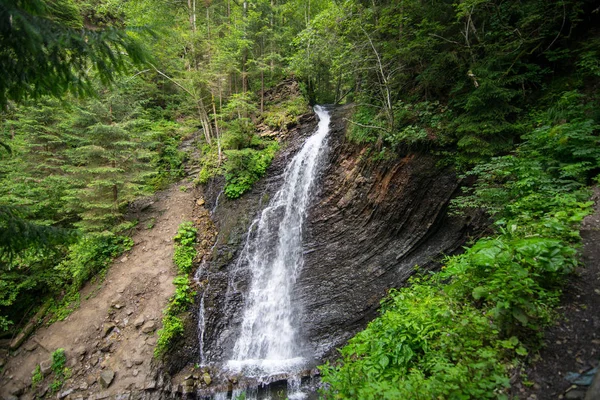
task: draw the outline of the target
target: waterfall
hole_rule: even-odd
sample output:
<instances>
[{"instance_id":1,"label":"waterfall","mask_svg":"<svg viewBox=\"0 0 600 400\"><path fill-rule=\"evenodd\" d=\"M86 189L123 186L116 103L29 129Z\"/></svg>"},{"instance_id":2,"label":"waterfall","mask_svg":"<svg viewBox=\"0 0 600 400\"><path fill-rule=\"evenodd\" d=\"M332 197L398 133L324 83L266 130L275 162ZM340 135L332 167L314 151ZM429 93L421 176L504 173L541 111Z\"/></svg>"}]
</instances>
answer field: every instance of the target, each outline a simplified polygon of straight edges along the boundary
<instances>
[{"instance_id":1,"label":"waterfall","mask_svg":"<svg viewBox=\"0 0 600 400\"><path fill-rule=\"evenodd\" d=\"M302 234L304 222L312 191L319 167L319 162L324 151L330 118L328 112L319 106L315 106L315 111L319 118L318 128L289 163L284 173L283 183L281 187L258 217L251 225L246 243L243 249L236 268L245 269L251 273L251 281L245 304L240 332L234 347L232 359L226 364L230 370L243 372L245 376L260 377L283 373L291 373L300 369L305 363L298 340L298 330L294 317L297 313L297 306L291 303L292 290L303 263Z\"/></svg>"}]
</instances>

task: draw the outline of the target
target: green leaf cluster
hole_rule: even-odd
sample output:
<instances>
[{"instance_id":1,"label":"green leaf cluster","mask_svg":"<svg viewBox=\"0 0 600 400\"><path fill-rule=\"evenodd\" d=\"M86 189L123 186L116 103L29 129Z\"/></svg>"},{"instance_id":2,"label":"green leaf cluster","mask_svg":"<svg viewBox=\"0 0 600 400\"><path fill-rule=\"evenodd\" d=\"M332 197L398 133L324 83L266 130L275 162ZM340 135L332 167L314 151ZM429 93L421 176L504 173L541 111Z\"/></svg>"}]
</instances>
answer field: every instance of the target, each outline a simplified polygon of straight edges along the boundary
<instances>
[{"instance_id":1,"label":"green leaf cluster","mask_svg":"<svg viewBox=\"0 0 600 400\"><path fill-rule=\"evenodd\" d=\"M181 274L186 274L190 273L196 253L195 245L196 243L197 230L193 225L190 221L181 223L176 234L173 238L175 242L173 260L178 269Z\"/></svg>"},{"instance_id":2,"label":"green leaf cluster","mask_svg":"<svg viewBox=\"0 0 600 400\"><path fill-rule=\"evenodd\" d=\"M240 150L230 150L226 151L227 161L224 166L226 183L225 188L225 193L229 199L239 198L242 194L251 189L252 185L263 176L279 148L277 141L261 141L264 148L260 149L247 148Z\"/></svg>"},{"instance_id":3,"label":"green leaf cluster","mask_svg":"<svg viewBox=\"0 0 600 400\"><path fill-rule=\"evenodd\" d=\"M188 221L180 224L178 231L174 237L175 246L173 260L178 269L179 273L173 280L175 288L175 294L170 298L168 306L163 312L164 316L162 320L163 328L158 331L158 340L154 352L155 357L160 357L164 355L178 338L180 338L184 331L184 322L182 316L188 309L193 304L196 293L193 289L188 275L192 272L193 261L196 255L195 242L196 244L197 229L193 227L193 223Z\"/></svg>"}]
</instances>

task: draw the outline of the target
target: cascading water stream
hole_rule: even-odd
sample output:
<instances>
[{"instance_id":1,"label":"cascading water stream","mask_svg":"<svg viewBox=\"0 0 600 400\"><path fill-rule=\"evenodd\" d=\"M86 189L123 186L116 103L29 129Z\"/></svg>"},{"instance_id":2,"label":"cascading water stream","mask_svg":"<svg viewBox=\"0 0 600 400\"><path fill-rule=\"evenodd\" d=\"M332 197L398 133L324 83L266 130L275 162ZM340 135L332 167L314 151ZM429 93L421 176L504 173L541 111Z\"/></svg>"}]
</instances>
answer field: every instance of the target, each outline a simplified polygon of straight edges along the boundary
<instances>
[{"instance_id":1,"label":"cascading water stream","mask_svg":"<svg viewBox=\"0 0 600 400\"><path fill-rule=\"evenodd\" d=\"M249 270L251 281L245 304L240 332L234 347L232 359L227 363L227 368L235 372L240 372L245 376L258 378L276 374L292 374L300 370L306 362L298 341L298 331L294 317L299 309L291 301L292 289L303 264L302 234L304 221L325 145L330 119L328 112L316 105L315 110L320 120L316 132L308 138L302 148L293 158L285 170L282 186L259 216L251 225L247 240L236 268Z\"/></svg>"}]
</instances>

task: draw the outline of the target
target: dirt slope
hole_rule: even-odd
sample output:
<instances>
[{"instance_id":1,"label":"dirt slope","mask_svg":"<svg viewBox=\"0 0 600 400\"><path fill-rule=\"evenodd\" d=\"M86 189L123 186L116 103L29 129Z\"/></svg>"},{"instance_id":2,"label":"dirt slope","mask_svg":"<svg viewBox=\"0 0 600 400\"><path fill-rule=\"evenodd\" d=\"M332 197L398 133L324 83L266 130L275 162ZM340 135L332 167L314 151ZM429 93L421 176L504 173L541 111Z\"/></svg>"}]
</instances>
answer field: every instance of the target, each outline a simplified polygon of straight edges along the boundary
<instances>
[{"instance_id":1,"label":"dirt slope","mask_svg":"<svg viewBox=\"0 0 600 400\"><path fill-rule=\"evenodd\" d=\"M72 377L68 379L58 394L59 398L87 397L94 393L97 397L150 387L154 384L154 370L151 365L153 350L156 343L156 330L160 328L162 312L174 290L172 280L176 273L172 260L173 248L172 239L181 221L191 220L195 197L193 189L182 191L181 183L155 195L138 214L140 222L133 236L135 245L130 251L116 259L103 282L89 285L82 290L80 307L64 321L40 328L8 359L0 380L0 398L9 399L17 397L25 399L49 393L48 387L52 379L51 375L35 390L30 389L32 373L38 363L47 368L51 353L58 348L64 348L67 356L67 366L72 370ZM109 388L102 388L100 381L101 373L106 378L110 376L110 371L116 373Z\"/></svg>"}]
</instances>

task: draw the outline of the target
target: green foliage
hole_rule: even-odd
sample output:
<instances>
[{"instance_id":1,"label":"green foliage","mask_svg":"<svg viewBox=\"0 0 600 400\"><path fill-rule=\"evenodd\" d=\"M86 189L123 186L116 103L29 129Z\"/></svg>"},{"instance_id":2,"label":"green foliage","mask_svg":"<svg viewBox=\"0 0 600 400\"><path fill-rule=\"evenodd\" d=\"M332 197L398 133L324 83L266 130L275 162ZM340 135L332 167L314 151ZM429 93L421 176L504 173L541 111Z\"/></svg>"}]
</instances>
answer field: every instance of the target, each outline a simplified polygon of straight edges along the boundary
<instances>
[{"instance_id":1,"label":"green foliage","mask_svg":"<svg viewBox=\"0 0 600 400\"><path fill-rule=\"evenodd\" d=\"M180 275L173 279L173 283L177 289L175 293L170 300L167 313L175 315L183 312L187 311L188 307L193 304L196 292L192 290L190 283L189 277L185 275Z\"/></svg>"},{"instance_id":2,"label":"green foliage","mask_svg":"<svg viewBox=\"0 0 600 400\"><path fill-rule=\"evenodd\" d=\"M175 242L173 260L179 271L184 274L190 273L196 253L195 245L196 241L197 229L193 227L193 223L188 221L181 223L176 234L173 238Z\"/></svg>"},{"instance_id":3,"label":"green foliage","mask_svg":"<svg viewBox=\"0 0 600 400\"><path fill-rule=\"evenodd\" d=\"M163 328L158 331L158 338L156 346L154 352L155 357L159 357L163 355L169 348L173 341L178 338L183 334L184 330L183 323L181 319L175 316L166 314L163 318L162 322Z\"/></svg>"},{"instance_id":4,"label":"green foliage","mask_svg":"<svg viewBox=\"0 0 600 400\"><path fill-rule=\"evenodd\" d=\"M0 84L0 108L4 108L9 100L18 101L28 96L37 97L46 94L59 96L68 91L77 94L93 93L92 76L99 78L105 84L113 82L117 74L129 71L130 61L140 64L148 60L148 55L142 48L141 43L126 32L110 27L100 30L86 28L73 1L64 0L49 2L40 0L20 1L1 0L0 6L0 75L4 76Z\"/></svg>"},{"instance_id":5,"label":"green foliage","mask_svg":"<svg viewBox=\"0 0 600 400\"><path fill-rule=\"evenodd\" d=\"M39 383L43 382L44 377L41 371L40 365L38 364L32 373L31 385L33 389L35 389Z\"/></svg>"},{"instance_id":6,"label":"green foliage","mask_svg":"<svg viewBox=\"0 0 600 400\"><path fill-rule=\"evenodd\" d=\"M69 247L69 253L66 259L57 266L57 270L61 271L65 275L71 277L73 285L78 289L93 276L110 264L113 258L125 251L129 250L133 245L133 241L130 237L120 236L107 232L85 235L77 242Z\"/></svg>"},{"instance_id":7,"label":"green foliage","mask_svg":"<svg viewBox=\"0 0 600 400\"><path fill-rule=\"evenodd\" d=\"M263 141L261 144L265 147L259 150L249 148L238 150L229 150L224 153L227 155L227 160L224 166L226 183L225 192L228 198L233 199L240 197L242 194L251 189L252 185L263 176L274 157L279 147L278 143L274 141L269 142Z\"/></svg>"},{"instance_id":8,"label":"green foliage","mask_svg":"<svg viewBox=\"0 0 600 400\"><path fill-rule=\"evenodd\" d=\"M274 104L269 104L266 111L260 115L262 122L270 128L278 131L285 132L291 127L297 125L298 121L298 117L308 112L308 103L302 96L298 96L278 102Z\"/></svg>"},{"instance_id":9,"label":"green foliage","mask_svg":"<svg viewBox=\"0 0 600 400\"><path fill-rule=\"evenodd\" d=\"M60 348L52 352L51 358L52 362L51 367L52 371L58 376L64 376L64 370L66 363L66 357L64 349Z\"/></svg>"},{"instance_id":10,"label":"green foliage","mask_svg":"<svg viewBox=\"0 0 600 400\"><path fill-rule=\"evenodd\" d=\"M478 180L472 193L455 201L455 207L485 207L496 219L497 235L479 240L461 255L446 258L442 271L428 277L412 279L410 287L392 291L382 303L382 314L343 348L340 361L321 367L326 398L507 398L508 372L521 359L539 346L542 332L552 321L554 308L558 303L561 287L578 264L579 224L592 210L585 185L600 167L597 146L598 125L588 118L588 108L579 96L566 92L548 112L535 114L544 124L523 137L524 141L514 153L477 166L471 172Z\"/></svg>"},{"instance_id":11,"label":"green foliage","mask_svg":"<svg viewBox=\"0 0 600 400\"><path fill-rule=\"evenodd\" d=\"M169 303L163 313L163 328L158 331L158 340L154 352L155 357L160 357L166 353L175 340L183 334L184 328L183 321L181 315L187 311L189 306L193 304L196 293L192 287L188 275L191 271L196 253L195 245L197 233L197 229L193 227L193 223L188 221L180 224L177 234L174 237L175 246L174 261L179 271L179 275L172 280L175 287L175 294L170 298Z\"/></svg>"}]
</instances>

